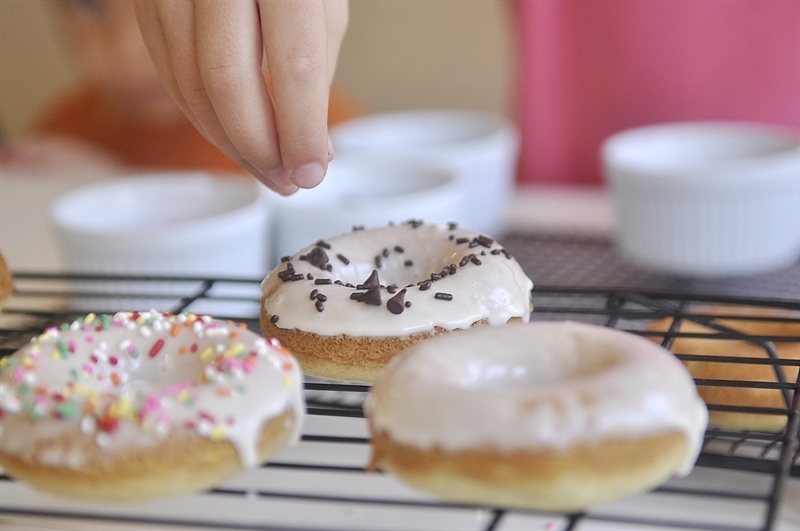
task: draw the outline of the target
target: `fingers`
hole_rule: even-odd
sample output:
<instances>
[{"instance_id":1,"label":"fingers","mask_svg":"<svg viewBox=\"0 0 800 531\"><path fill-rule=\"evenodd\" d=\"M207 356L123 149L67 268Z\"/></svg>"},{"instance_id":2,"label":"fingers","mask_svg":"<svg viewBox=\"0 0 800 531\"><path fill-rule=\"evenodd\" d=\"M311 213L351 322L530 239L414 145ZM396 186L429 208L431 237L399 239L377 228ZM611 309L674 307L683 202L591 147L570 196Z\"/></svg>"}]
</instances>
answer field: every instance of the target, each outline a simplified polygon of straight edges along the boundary
<instances>
[{"instance_id":1,"label":"fingers","mask_svg":"<svg viewBox=\"0 0 800 531\"><path fill-rule=\"evenodd\" d=\"M231 3L214 0L197 0L195 15L195 34L204 37L195 43L199 73L199 91L206 100L214 117L209 117L208 122L214 121L221 136L221 142L230 142L237 155L258 171L262 180L286 193L292 192L297 189L289 180L282 160L273 105L261 70L263 50L257 6L249 1Z\"/></svg>"},{"instance_id":2,"label":"fingers","mask_svg":"<svg viewBox=\"0 0 800 531\"><path fill-rule=\"evenodd\" d=\"M266 0L137 0L137 15L140 27L157 69L168 89L192 123L213 143L269 187L283 194L315 186L322 180L332 155L327 130L329 87L347 22L347 0L270 1ZM270 74L269 89L261 70L265 55Z\"/></svg>"},{"instance_id":3,"label":"fingers","mask_svg":"<svg viewBox=\"0 0 800 531\"><path fill-rule=\"evenodd\" d=\"M281 167L279 150L274 133L262 144L272 149L272 157L248 157L247 144L242 149L237 144L236 136L231 137L222 120L227 112L216 109L202 73L203 67L196 51L199 45L209 39L217 43L220 37L215 33L230 31L229 27L224 25L205 34L199 33L209 16L206 11L215 6L188 0L161 1L145 0L137 4L137 16L141 30L156 67L170 92L189 119L207 138L246 170L271 188L283 194L293 193L297 188L279 173L270 177L265 171ZM220 50L220 55L241 56L244 52L237 52L236 47L247 41L233 41ZM230 6L239 9L252 9L252 2L231 2ZM267 104L265 120L275 122L272 118L271 104ZM261 53L260 36L254 53ZM254 135L251 128L245 128L243 134ZM230 91L240 90L235 86L221 88ZM263 77L259 76L255 83L264 85ZM217 87L214 97L220 100L219 91ZM202 39L197 40L197 35L203 35ZM258 65L254 71L260 72ZM253 116L259 113L254 109ZM237 30L233 35L241 34Z\"/></svg>"},{"instance_id":4,"label":"fingers","mask_svg":"<svg viewBox=\"0 0 800 531\"><path fill-rule=\"evenodd\" d=\"M272 87L282 160L291 181L301 188L312 188L322 181L327 167L328 159L327 113L328 107L329 84L327 20L324 3L320 0L309 0L302 2L261 2L261 28Z\"/></svg>"}]
</instances>

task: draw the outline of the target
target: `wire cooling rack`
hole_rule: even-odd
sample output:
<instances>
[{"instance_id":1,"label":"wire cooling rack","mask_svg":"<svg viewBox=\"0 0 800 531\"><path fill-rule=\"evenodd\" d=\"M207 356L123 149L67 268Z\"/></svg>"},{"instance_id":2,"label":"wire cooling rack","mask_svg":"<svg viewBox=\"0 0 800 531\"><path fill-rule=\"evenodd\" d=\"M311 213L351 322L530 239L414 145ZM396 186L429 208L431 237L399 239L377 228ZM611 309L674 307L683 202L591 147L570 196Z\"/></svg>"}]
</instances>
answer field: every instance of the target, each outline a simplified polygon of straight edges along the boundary
<instances>
[{"instance_id":1,"label":"wire cooling rack","mask_svg":"<svg viewBox=\"0 0 800 531\"><path fill-rule=\"evenodd\" d=\"M571 320L607 326L649 336L668 346L682 331L648 332L646 324L665 317L674 325L686 320L705 323L712 327L705 335L716 341L743 339L762 346L768 355L760 358L723 358L728 362L769 365L777 376L772 382L704 380L698 386L764 387L781 393L786 407L740 408L710 403L710 411L738 410L786 418L786 428L778 433L708 429L697 465L689 477L673 479L655 490L576 514L547 513L444 503L404 485L387 473L366 471L370 441L361 407L368 386L312 380L306 383L309 415L299 444L281 451L270 463L211 490L175 499L132 505L96 505L52 498L34 491L4 475L0 476L0 526L27 528L106 529L228 529L321 530L384 529L397 530L569 530L578 529L623 530L664 529L733 530L797 529L800 524L800 459L798 448L800 397L797 373L800 361L770 357L774 339L800 346L800 331L787 337L743 337L723 326L714 328L717 317L705 313L706 306L719 304L757 306L798 311L800 307L795 299L722 296L677 295L673 292L641 289L629 290L538 285L534 288L535 320ZM89 311L104 312L140 309L185 310L238 320L258 331L259 279L132 277L84 275L53 275L16 272L16 290L0 316L0 356L10 355L48 325L66 322ZM800 328L800 317L774 317ZM703 360L701 353L678 356Z\"/></svg>"}]
</instances>

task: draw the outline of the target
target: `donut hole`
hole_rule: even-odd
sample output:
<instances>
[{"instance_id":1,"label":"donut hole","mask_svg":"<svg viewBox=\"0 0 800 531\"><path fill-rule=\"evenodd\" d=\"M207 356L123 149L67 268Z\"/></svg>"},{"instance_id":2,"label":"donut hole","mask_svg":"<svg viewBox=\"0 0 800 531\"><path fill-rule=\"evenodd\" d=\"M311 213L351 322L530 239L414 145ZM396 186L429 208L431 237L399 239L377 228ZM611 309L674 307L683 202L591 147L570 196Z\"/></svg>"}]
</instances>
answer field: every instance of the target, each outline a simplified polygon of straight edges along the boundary
<instances>
[{"instance_id":1,"label":"donut hole","mask_svg":"<svg viewBox=\"0 0 800 531\"><path fill-rule=\"evenodd\" d=\"M197 356L169 356L170 364L148 360L129 369L127 383L114 389L120 394L129 392L134 389L143 388L153 391L164 390L198 382L209 367L208 363L200 361Z\"/></svg>"},{"instance_id":2,"label":"donut hole","mask_svg":"<svg viewBox=\"0 0 800 531\"><path fill-rule=\"evenodd\" d=\"M427 253L422 255L392 252L390 248L389 256L384 256L382 250L377 251L374 256L359 263L353 263L338 270L335 279L347 284L357 286L365 283L373 271L377 271L380 284L384 286L394 285L400 288L417 284L430 279L432 273L440 273L452 264L457 264L461 257L452 252ZM380 257L380 268L375 262Z\"/></svg>"},{"instance_id":3,"label":"donut hole","mask_svg":"<svg viewBox=\"0 0 800 531\"><path fill-rule=\"evenodd\" d=\"M495 349L482 349L477 353L473 353L449 371L451 385L466 390L509 392L557 386L594 377L611 369L621 363L623 354L610 346L596 343L588 345L578 338L566 342L563 337L558 341L538 340L533 342L509 346L500 352ZM444 353L456 359L457 353Z\"/></svg>"},{"instance_id":4,"label":"donut hole","mask_svg":"<svg viewBox=\"0 0 800 531\"><path fill-rule=\"evenodd\" d=\"M151 357L147 351L140 352L136 357L128 355L128 350L113 348L95 352L98 361L85 363L75 367L75 374L80 375L79 384L92 392L98 392L105 396L118 398L126 396L135 399L156 395L175 394L179 390L194 387L209 376L209 371L214 371L213 366L196 355L186 355L178 352L167 342L156 356ZM51 379L40 378L41 385L62 385L59 374L54 373ZM197 342L198 352L214 347L209 343ZM141 342L142 347L149 343Z\"/></svg>"}]
</instances>

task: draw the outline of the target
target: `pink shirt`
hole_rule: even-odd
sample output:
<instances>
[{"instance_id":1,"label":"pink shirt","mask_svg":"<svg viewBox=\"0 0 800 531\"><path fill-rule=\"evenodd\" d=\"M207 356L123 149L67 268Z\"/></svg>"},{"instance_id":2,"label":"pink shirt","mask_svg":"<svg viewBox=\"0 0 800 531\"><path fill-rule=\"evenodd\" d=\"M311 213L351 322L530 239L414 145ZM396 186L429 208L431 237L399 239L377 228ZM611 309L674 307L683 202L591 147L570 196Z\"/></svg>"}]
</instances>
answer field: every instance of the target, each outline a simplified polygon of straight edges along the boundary
<instances>
[{"instance_id":1,"label":"pink shirt","mask_svg":"<svg viewBox=\"0 0 800 531\"><path fill-rule=\"evenodd\" d=\"M520 183L602 184L598 150L603 138L626 128L659 122L687 120L750 120L788 125L800 129L800 0L514 0L519 53L518 116L523 138L519 174Z\"/></svg>"}]
</instances>

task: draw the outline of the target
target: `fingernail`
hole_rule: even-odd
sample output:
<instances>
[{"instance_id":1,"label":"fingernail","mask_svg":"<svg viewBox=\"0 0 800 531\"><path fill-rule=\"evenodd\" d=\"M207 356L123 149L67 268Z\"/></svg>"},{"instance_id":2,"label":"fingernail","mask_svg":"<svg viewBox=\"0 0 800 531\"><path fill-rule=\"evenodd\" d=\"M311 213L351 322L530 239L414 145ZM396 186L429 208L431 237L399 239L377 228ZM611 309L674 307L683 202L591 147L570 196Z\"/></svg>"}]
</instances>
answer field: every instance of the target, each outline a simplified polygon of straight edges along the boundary
<instances>
[{"instance_id":1,"label":"fingernail","mask_svg":"<svg viewBox=\"0 0 800 531\"><path fill-rule=\"evenodd\" d=\"M330 135L328 138L328 162L332 161L333 160L335 156L335 152L331 138L330 139Z\"/></svg>"},{"instance_id":2,"label":"fingernail","mask_svg":"<svg viewBox=\"0 0 800 531\"><path fill-rule=\"evenodd\" d=\"M318 185L324 178L324 168L318 163L307 163L293 170L289 173L290 180L296 185L301 188L312 188Z\"/></svg>"},{"instance_id":3,"label":"fingernail","mask_svg":"<svg viewBox=\"0 0 800 531\"><path fill-rule=\"evenodd\" d=\"M266 172L266 178L272 186L279 187L285 187L292 184L285 170L281 167Z\"/></svg>"},{"instance_id":4,"label":"fingernail","mask_svg":"<svg viewBox=\"0 0 800 531\"><path fill-rule=\"evenodd\" d=\"M297 186L293 185L286 185L288 186L283 186L276 189L275 191L281 195L285 196L289 196L292 195L298 191L299 189Z\"/></svg>"},{"instance_id":5,"label":"fingernail","mask_svg":"<svg viewBox=\"0 0 800 531\"><path fill-rule=\"evenodd\" d=\"M266 172L267 186L281 195L286 196L293 195L299 188L289 180L286 171L282 168L278 168Z\"/></svg>"}]
</instances>

